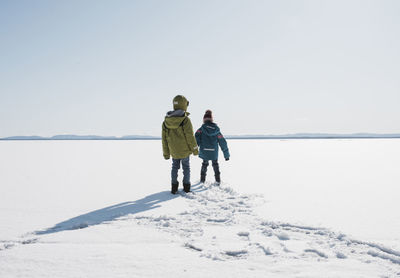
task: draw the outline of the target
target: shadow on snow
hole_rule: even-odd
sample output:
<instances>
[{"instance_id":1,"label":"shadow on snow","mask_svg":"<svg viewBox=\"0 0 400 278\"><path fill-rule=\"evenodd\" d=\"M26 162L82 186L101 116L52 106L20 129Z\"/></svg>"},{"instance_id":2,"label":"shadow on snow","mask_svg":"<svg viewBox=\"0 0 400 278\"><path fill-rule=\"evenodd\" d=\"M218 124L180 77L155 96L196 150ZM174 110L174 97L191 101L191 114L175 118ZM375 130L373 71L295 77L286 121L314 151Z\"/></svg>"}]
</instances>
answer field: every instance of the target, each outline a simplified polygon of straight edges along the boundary
<instances>
[{"instance_id":1,"label":"shadow on snow","mask_svg":"<svg viewBox=\"0 0 400 278\"><path fill-rule=\"evenodd\" d=\"M102 223L115 220L117 218L150 210L160 207L160 203L172 200L180 195L173 195L168 191L163 191L149 195L141 199L135 201L125 202L115 205L107 207L84 214L59 223L52 227L44 230L34 232L34 234L39 235L55 233L68 230L73 230L85 228L91 226L102 224Z\"/></svg>"}]
</instances>

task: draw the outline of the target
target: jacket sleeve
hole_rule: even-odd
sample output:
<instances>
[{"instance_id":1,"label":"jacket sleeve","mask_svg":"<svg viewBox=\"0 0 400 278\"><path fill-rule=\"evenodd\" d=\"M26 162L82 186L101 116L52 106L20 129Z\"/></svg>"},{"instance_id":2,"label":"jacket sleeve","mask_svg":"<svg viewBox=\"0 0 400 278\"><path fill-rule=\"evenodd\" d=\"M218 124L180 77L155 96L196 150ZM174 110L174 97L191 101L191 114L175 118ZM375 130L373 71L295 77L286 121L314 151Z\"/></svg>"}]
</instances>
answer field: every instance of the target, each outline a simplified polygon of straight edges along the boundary
<instances>
[{"instance_id":1,"label":"jacket sleeve","mask_svg":"<svg viewBox=\"0 0 400 278\"><path fill-rule=\"evenodd\" d=\"M224 155L225 160L226 159L230 157L229 151L226 139L223 137L222 133L219 132L217 136L218 140L218 142Z\"/></svg>"},{"instance_id":2,"label":"jacket sleeve","mask_svg":"<svg viewBox=\"0 0 400 278\"><path fill-rule=\"evenodd\" d=\"M202 128L198 129L195 135L196 141L198 146L200 147L201 145L201 136L202 130L200 129Z\"/></svg>"},{"instance_id":3,"label":"jacket sleeve","mask_svg":"<svg viewBox=\"0 0 400 278\"><path fill-rule=\"evenodd\" d=\"M189 118L186 118L185 122L183 125L183 129L187 144L189 148L194 155L198 155L198 148L194 134L192 124Z\"/></svg>"},{"instance_id":4,"label":"jacket sleeve","mask_svg":"<svg viewBox=\"0 0 400 278\"><path fill-rule=\"evenodd\" d=\"M167 139L167 134L168 130L163 121L162 130L162 139L163 155L165 159L169 159L170 157L170 153L168 144Z\"/></svg>"}]
</instances>

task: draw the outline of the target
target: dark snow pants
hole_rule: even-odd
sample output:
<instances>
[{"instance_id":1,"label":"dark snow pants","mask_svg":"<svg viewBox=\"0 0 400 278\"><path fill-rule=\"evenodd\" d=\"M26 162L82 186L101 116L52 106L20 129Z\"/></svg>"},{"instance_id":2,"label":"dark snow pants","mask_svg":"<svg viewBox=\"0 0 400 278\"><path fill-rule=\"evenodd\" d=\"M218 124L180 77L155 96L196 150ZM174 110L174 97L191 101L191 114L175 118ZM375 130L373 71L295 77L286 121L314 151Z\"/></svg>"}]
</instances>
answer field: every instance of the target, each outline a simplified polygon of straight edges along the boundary
<instances>
[{"instance_id":1,"label":"dark snow pants","mask_svg":"<svg viewBox=\"0 0 400 278\"><path fill-rule=\"evenodd\" d=\"M219 165L217 160L212 160L212 166L214 170L215 177L218 178L219 178L220 174ZM206 176L207 170L209 163L209 161L207 160L203 160L201 171L201 175L204 176Z\"/></svg>"}]
</instances>

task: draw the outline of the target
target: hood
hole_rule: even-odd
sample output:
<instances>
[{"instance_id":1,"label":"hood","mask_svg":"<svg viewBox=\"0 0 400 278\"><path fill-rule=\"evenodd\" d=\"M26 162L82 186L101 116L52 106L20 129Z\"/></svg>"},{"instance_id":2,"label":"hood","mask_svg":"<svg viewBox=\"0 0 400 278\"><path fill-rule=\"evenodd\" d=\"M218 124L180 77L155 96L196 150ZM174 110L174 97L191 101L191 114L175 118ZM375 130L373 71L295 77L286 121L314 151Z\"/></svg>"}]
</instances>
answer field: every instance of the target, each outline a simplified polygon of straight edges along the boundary
<instances>
[{"instance_id":1,"label":"hood","mask_svg":"<svg viewBox=\"0 0 400 278\"><path fill-rule=\"evenodd\" d=\"M165 124L168 129L177 129L189 114L189 113L186 112L180 109L179 110L169 111L165 117Z\"/></svg>"},{"instance_id":2,"label":"hood","mask_svg":"<svg viewBox=\"0 0 400 278\"><path fill-rule=\"evenodd\" d=\"M211 122L206 122L208 123L204 123L201 128L203 133L204 133L209 136L216 136L220 131L219 127L215 123Z\"/></svg>"}]
</instances>

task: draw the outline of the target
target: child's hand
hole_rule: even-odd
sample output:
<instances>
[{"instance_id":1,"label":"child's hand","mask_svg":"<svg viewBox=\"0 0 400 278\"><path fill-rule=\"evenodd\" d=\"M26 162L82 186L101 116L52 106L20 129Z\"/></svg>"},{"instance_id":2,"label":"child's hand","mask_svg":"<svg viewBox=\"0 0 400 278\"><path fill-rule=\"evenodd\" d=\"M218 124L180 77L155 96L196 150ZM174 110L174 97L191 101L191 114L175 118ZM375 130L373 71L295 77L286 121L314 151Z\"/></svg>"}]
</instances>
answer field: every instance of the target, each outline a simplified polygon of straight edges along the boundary
<instances>
[{"instance_id":1,"label":"child's hand","mask_svg":"<svg viewBox=\"0 0 400 278\"><path fill-rule=\"evenodd\" d=\"M229 161L229 157L228 157L224 159L227 161Z\"/></svg>"},{"instance_id":2,"label":"child's hand","mask_svg":"<svg viewBox=\"0 0 400 278\"><path fill-rule=\"evenodd\" d=\"M164 156L165 160L169 160L170 158L170 156Z\"/></svg>"}]
</instances>

